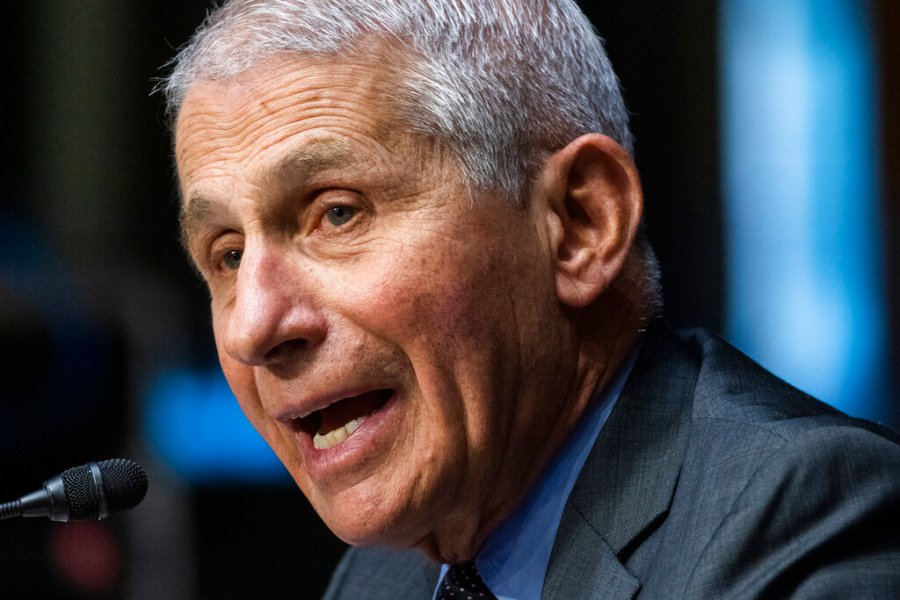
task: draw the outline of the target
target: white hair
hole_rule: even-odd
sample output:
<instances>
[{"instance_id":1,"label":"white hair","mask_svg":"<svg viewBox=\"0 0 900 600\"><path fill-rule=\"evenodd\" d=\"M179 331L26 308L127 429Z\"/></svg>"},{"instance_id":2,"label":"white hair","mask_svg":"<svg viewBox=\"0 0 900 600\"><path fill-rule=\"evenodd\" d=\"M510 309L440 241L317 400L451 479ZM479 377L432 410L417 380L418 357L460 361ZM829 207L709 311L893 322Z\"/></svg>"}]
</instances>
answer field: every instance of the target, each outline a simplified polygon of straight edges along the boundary
<instances>
[{"instance_id":1,"label":"white hair","mask_svg":"<svg viewBox=\"0 0 900 600\"><path fill-rule=\"evenodd\" d=\"M172 71L162 84L173 123L189 87L197 80L229 79L280 53L296 53L307 56L367 56L374 41L383 48L398 50L403 67L393 99L398 117L410 131L433 141L457 161L470 188L504 194L514 202L524 202L532 174L547 157L584 133L604 133L632 152L629 120L618 81L597 32L573 0L231 0L211 12L190 41L172 61Z\"/></svg>"}]
</instances>

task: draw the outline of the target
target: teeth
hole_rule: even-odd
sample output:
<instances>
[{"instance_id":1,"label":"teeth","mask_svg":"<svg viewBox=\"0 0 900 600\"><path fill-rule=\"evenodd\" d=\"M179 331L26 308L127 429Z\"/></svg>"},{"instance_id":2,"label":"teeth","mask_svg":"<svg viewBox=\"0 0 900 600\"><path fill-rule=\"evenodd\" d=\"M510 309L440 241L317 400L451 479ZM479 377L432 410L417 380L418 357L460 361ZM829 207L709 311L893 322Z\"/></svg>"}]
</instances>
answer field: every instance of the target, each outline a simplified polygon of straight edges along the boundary
<instances>
[{"instance_id":1,"label":"teeth","mask_svg":"<svg viewBox=\"0 0 900 600\"><path fill-rule=\"evenodd\" d=\"M327 433L323 434L316 433L313 438L313 443L315 448L321 450L330 448L343 442L358 429L361 424L365 421L366 417L364 416L353 420L338 428Z\"/></svg>"}]
</instances>

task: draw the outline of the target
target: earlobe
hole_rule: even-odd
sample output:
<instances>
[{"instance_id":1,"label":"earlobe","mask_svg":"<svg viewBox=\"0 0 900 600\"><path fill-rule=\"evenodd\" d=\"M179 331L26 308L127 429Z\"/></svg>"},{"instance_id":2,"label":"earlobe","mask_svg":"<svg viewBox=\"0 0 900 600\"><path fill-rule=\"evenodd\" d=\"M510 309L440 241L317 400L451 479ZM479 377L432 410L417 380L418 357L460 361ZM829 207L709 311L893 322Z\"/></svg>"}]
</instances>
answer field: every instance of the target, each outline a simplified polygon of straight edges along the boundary
<instances>
[{"instance_id":1,"label":"earlobe","mask_svg":"<svg viewBox=\"0 0 900 600\"><path fill-rule=\"evenodd\" d=\"M588 134L578 138L549 158L542 171L543 190L547 195L551 249L554 253L557 293L562 304L577 308L588 306L610 286L622 269L635 237L641 219L643 199L638 172L629 154L611 138L598 134Z\"/></svg>"}]
</instances>

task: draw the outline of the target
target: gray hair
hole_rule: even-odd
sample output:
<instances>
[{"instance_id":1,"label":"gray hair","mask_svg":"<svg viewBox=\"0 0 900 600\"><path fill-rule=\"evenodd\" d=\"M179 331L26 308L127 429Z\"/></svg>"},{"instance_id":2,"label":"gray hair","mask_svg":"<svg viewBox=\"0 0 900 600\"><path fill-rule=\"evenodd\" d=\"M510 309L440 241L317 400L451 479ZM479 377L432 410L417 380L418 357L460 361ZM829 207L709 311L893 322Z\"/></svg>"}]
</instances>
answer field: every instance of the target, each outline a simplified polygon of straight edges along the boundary
<instances>
[{"instance_id":1,"label":"gray hair","mask_svg":"<svg viewBox=\"0 0 900 600\"><path fill-rule=\"evenodd\" d=\"M596 131L610 136L630 151L632 143L628 118L617 79L600 39L573 0L232 0L211 13L189 43L174 59L174 67L164 86L170 112L174 117L191 83L201 79L221 79L237 75L279 52L294 52L316 57L364 52L363 43L374 38L403 48L408 59L396 96L400 117L413 133L425 135L447 149L461 167L470 185L481 190L506 192L511 198L521 198L529 175L543 158L582 134Z\"/></svg>"},{"instance_id":2,"label":"gray hair","mask_svg":"<svg viewBox=\"0 0 900 600\"><path fill-rule=\"evenodd\" d=\"M515 202L523 202L533 173L548 156L582 134L594 132L606 134L632 153L632 138L619 83L598 34L573 0L231 0L210 13L193 37L172 61L173 69L162 85L173 122L190 86L196 81L222 79L238 75L277 54L287 52L320 57L369 55L372 41L400 51L403 67L394 98L399 118L410 132L434 141L458 163L470 188L504 194Z\"/></svg>"}]
</instances>

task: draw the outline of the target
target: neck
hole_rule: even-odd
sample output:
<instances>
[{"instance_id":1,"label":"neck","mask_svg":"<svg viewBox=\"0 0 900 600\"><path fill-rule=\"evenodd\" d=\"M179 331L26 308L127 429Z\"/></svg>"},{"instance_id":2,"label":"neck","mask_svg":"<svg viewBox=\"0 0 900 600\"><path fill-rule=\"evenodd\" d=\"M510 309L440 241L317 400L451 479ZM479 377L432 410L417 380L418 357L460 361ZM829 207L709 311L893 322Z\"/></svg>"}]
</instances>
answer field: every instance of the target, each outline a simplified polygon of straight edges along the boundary
<instances>
[{"instance_id":1,"label":"neck","mask_svg":"<svg viewBox=\"0 0 900 600\"><path fill-rule=\"evenodd\" d=\"M626 292L614 287L601 296L596 303L576 316L579 335L579 365L577 370L580 380L575 401L578 419L583 415L591 400L606 387L629 355L648 324L650 318L640 308L640 303L634 302Z\"/></svg>"},{"instance_id":2,"label":"neck","mask_svg":"<svg viewBox=\"0 0 900 600\"><path fill-rule=\"evenodd\" d=\"M545 468L554 458L592 404L609 384L631 352L646 324L647 320L628 294L614 287L608 290L592 306L567 315L568 326L572 333L574 350L566 361L569 367L560 369L540 385L532 386L544 391L531 401L546 404L546 411L538 421L539 429L531 424L531 431L519 434L528 442L507 458L506 470L518 475L503 482L498 478L495 493L487 505L473 506L448 518L440 529L444 534L434 532L417 545L434 561L449 563L458 563L472 560L489 535L521 504ZM547 402L551 397L556 397L558 402Z\"/></svg>"}]
</instances>

